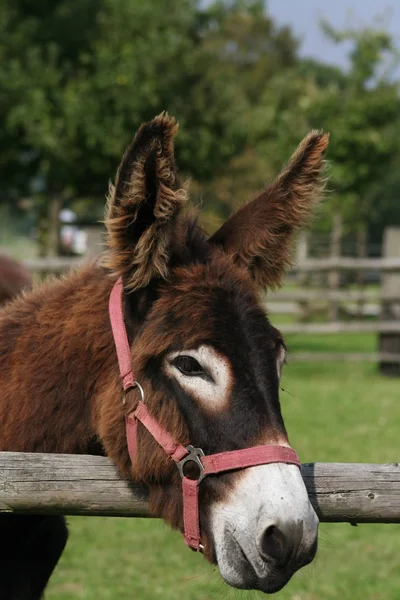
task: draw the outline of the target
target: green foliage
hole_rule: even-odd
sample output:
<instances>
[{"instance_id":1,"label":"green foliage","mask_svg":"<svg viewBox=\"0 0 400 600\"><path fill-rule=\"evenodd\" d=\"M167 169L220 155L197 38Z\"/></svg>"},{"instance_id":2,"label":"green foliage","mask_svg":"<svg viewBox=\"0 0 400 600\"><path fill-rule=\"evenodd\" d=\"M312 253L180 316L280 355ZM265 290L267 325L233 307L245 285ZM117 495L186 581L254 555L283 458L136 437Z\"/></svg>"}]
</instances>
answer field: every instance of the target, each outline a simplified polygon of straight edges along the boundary
<instances>
[{"instance_id":1,"label":"green foliage","mask_svg":"<svg viewBox=\"0 0 400 600\"><path fill-rule=\"evenodd\" d=\"M211 223L213 228L235 208L240 205L254 192L272 178L299 140L293 134L297 127L297 119L294 109L299 100L297 93L301 85L296 77L297 53L297 42L288 28L278 28L263 8L263 2L238 2L218 2L209 9L209 30L204 39L204 46L215 59L208 64L208 72L232 91L232 100L237 108L233 128L237 132L236 147L222 168L216 169L213 178L208 184L203 182L201 189L205 207L215 218Z\"/></svg>"},{"instance_id":2,"label":"green foliage","mask_svg":"<svg viewBox=\"0 0 400 600\"><path fill-rule=\"evenodd\" d=\"M124 148L141 122L166 109L178 117L183 129L177 146L182 169L200 179L208 178L238 150L238 133L234 123L239 114L239 106L234 100L235 89L229 77L224 80L218 72L208 68L215 58L213 50L204 40L210 33L214 16L199 12L192 0L178 0L167 7L164 3L146 3L139 0L104 0L100 2L70 3L62 0L52 3L41 2L29 11L23 3L15 4L10 2L3 5L2 66L0 70L4 129L9 137L18 140L19 177L25 184L31 174L21 159L21 148L27 148L27 163L34 166L34 174L48 194L98 194L105 191L107 177L114 172ZM10 172L4 169L2 181L7 181ZM81 34L87 25L88 35Z\"/></svg>"},{"instance_id":3,"label":"green foliage","mask_svg":"<svg viewBox=\"0 0 400 600\"><path fill-rule=\"evenodd\" d=\"M334 193L330 204L335 210L339 207L349 230L354 229L359 225L364 225L371 219L377 187L382 187L392 171L399 152L399 124L400 106L398 84L392 77L393 69L397 62L398 54L389 35L383 31L368 28L360 31L336 31L325 23L324 30L330 40L336 43L351 42L352 48L349 55L350 65L345 77L335 69L329 73L321 71L319 65L315 65L315 80L320 82L323 74L323 83L308 110L310 122L315 127L322 127L332 132L329 150L330 170L330 186ZM313 76L313 67L309 65L308 74Z\"/></svg>"},{"instance_id":4,"label":"green foliage","mask_svg":"<svg viewBox=\"0 0 400 600\"><path fill-rule=\"evenodd\" d=\"M194 194L203 200L212 227L275 175L310 128L322 128L332 133L329 152L331 191L322 225L329 228L332 209L340 209L350 230L371 221L381 226L394 215L400 222L400 212L394 208L400 185L398 176L399 98L394 69L398 56L392 39L384 30L371 28L337 31L325 23L323 27L330 43L350 43L349 70L298 58L298 43L288 27L278 27L265 9L263 0L217 0L207 5L197 0L156 1L128 0L40 0L34 3L23 0L4 0L0 5L0 176L2 184L0 202L31 195L37 216L48 218L51 202L68 203L75 199L92 215L92 207L102 205L109 178L114 176L121 154L140 123L165 109L177 117L182 128L177 140L177 159L183 174L192 177ZM97 219L100 208L93 211Z\"/></svg>"}]
</instances>

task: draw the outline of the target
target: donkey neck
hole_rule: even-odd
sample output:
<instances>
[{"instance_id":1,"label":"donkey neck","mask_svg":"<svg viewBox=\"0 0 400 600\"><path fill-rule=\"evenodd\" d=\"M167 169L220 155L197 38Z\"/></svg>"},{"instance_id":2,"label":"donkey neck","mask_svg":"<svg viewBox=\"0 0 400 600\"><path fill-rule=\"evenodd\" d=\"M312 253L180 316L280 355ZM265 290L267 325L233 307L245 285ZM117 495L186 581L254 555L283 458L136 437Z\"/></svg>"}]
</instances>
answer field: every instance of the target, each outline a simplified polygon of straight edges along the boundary
<instances>
[{"instance_id":1,"label":"donkey neck","mask_svg":"<svg viewBox=\"0 0 400 600\"><path fill-rule=\"evenodd\" d=\"M7 307L0 316L0 361L2 365L0 376L0 450L48 452L90 452L93 448L93 443L97 437L96 422L98 410L97 401L100 392L110 387L119 378L114 346L107 312L108 298L112 282L102 269L92 266L49 285L44 285L18 299Z\"/></svg>"}]
</instances>

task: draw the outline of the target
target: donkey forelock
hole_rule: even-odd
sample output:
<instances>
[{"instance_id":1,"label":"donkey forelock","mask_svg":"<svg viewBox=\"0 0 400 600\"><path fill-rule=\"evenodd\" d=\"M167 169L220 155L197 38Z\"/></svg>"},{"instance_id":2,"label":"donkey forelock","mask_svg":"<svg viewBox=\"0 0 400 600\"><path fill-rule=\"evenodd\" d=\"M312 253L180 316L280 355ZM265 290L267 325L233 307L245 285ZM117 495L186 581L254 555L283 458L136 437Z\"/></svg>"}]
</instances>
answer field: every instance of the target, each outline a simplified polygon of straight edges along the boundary
<instances>
[{"instance_id":1,"label":"donkey forelock","mask_svg":"<svg viewBox=\"0 0 400 600\"><path fill-rule=\"evenodd\" d=\"M200 446L206 454L247 448L259 444L289 445L279 403L279 378L285 351L281 335L269 322L257 295L264 287L278 285L289 262L294 232L307 222L324 183L323 157L328 135L314 131L305 138L279 177L234 215L210 238L186 212L187 192L179 182L172 143L178 125L164 113L142 127L125 154L109 197L106 215L108 246L101 267L89 268L47 288L39 289L8 308L0 319L0 357L5 360L3 369L0 437L4 449L79 452L90 452L93 442L100 443L125 476L149 485L151 511L181 530L183 525L180 477L176 468L144 427L138 427L137 454L130 462L125 434L125 417L139 403L138 389L130 390L123 405L116 357L107 312L108 295L117 277L122 277L124 291L123 308L135 374L144 391L148 411L179 444ZM272 464L211 476L200 484L200 522L205 556L217 562L226 581L235 586L277 591L296 570L311 560L316 550L317 522L297 466ZM14 395L22 389L24 393L18 407L30 439L24 433L19 415L10 410ZM29 354L29 361L21 383L21 363ZM33 389L44 409L30 403ZM14 337L12 351L7 339Z\"/></svg>"}]
</instances>

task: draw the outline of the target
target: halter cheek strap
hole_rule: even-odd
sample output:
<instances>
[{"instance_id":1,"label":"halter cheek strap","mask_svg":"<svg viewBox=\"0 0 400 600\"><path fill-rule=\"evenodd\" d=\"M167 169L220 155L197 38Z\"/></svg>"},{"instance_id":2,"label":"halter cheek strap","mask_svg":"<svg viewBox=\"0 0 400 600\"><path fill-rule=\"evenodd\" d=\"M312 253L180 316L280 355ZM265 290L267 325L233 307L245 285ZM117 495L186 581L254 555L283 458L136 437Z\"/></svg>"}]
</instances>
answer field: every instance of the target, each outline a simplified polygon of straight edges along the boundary
<instances>
[{"instance_id":1,"label":"halter cheek strap","mask_svg":"<svg viewBox=\"0 0 400 600\"><path fill-rule=\"evenodd\" d=\"M132 360L123 314L122 300L123 294L123 287L122 278L119 278L112 289L109 300L109 314L117 355L121 379L124 391L136 386L132 368Z\"/></svg>"},{"instance_id":2,"label":"halter cheek strap","mask_svg":"<svg viewBox=\"0 0 400 600\"><path fill-rule=\"evenodd\" d=\"M182 479L184 538L187 545L194 550L202 550L200 532L199 509L198 498L199 484L207 476L254 466L275 463L281 463L292 464L300 467L300 461L295 451L289 447L277 445L261 445L239 450L228 451L205 456L203 451L190 445L186 447L176 442L170 434L160 425L155 417L149 413L144 402L144 394L141 387L135 379L133 374L131 353L124 322L122 302L123 294L122 281L120 277L115 284L110 295L109 306L109 312L111 324L117 355L122 385L124 393L129 389L138 387L141 393L142 398L139 402L136 410L126 416L126 434L129 453L132 463L137 453L137 431L139 422L144 426L164 451L176 464ZM197 465L197 476L194 480L186 475L186 470L189 463Z\"/></svg>"}]
</instances>

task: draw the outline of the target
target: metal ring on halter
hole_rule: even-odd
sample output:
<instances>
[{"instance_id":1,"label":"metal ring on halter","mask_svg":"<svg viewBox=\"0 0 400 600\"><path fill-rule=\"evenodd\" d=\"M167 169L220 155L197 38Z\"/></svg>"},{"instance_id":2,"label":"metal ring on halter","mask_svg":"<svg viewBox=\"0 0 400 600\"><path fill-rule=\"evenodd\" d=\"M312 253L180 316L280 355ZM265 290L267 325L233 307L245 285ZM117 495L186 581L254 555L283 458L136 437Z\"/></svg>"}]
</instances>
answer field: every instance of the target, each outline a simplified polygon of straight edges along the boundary
<instances>
[{"instance_id":1,"label":"metal ring on halter","mask_svg":"<svg viewBox=\"0 0 400 600\"><path fill-rule=\"evenodd\" d=\"M144 404L145 402L145 398L144 391L141 385L136 381L134 381L133 385L125 390L123 390L122 401L123 404L127 403L126 402L126 393L131 389L138 388L140 392L141 396L141 400Z\"/></svg>"},{"instance_id":2,"label":"metal ring on halter","mask_svg":"<svg viewBox=\"0 0 400 600\"><path fill-rule=\"evenodd\" d=\"M199 484L204 479L205 475L205 470L203 465L201 461L201 457L205 455L201 448L196 448L189 444L187 447L188 454L179 461L175 463L177 467L182 479L186 477L184 470L186 464L190 462L195 463L198 469L198 473L197 477L193 478ZM187 478L192 479L191 476Z\"/></svg>"}]
</instances>

